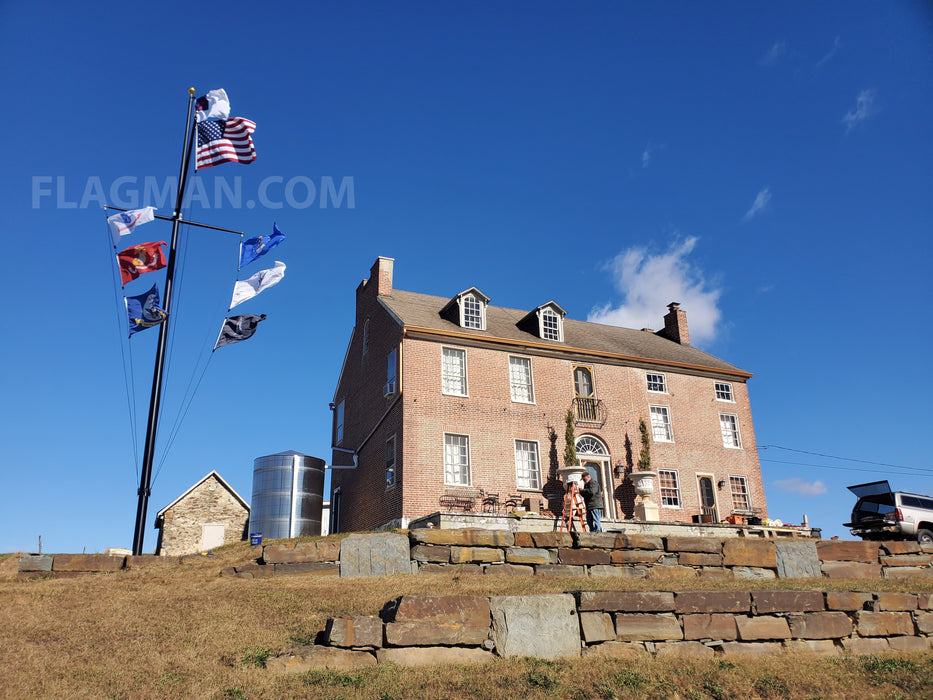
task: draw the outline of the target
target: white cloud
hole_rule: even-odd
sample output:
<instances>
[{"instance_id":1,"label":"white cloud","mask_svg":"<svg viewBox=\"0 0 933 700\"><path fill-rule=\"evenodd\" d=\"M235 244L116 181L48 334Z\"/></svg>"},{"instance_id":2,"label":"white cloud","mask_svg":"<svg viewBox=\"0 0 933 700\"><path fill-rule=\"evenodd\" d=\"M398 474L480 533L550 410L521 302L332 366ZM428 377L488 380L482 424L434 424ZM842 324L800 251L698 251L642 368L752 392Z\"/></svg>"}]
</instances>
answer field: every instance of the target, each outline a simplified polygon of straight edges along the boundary
<instances>
[{"instance_id":1,"label":"white cloud","mask_svg":"<svg viewBox=\"0 0 933 700\"><path fill-rule=\"evenodd\" d=\"M675 243L664 254L649 254L644 247L632 247L622 252L605 266L614 276L616 286L623 296L623 300L617 307L609 303L593 308L588 317L588 321L631 328L662 328L667 304L678 301L687 315L691 344L698 345L715 339L721 315L718 305L722 290L708 285L701 271L686 259L699 241L695 236Z\"/></svg>"},{"instance_id":2,"label":"white cloud","mask_svg":"<svg viewBox=\"0 0 933 700\"><path fill-rule=\"evenodd\" d=\"M759 64L763 66L770 66L775 65L780 58L786 53L786 42L782 41L776 41L770 48L759 60Z\"/></svg>"},{"instance_id":3,"label":"white cloud","mask_svg":"<svg viewBox=\"0 0 933 700\"><path fill-rule=\"evenodd\" d=\"M642 168L647 168L653 161L655 153L664 149L666 144L657 144L650 142L645 147L642 154Z\"/></svg>"},{"instance_id":4,"label":"white cloud","mask_svg":"<svg viewBox=\"0 0 933 700\"><path fill-rule=\"evenodd\" d=\"M803 496L819 496L825 494L827 491L825 484L819 480L811 482L798 477L774 481L774 485L781 490Z\"/></svg>"},{"instance_id":5,"label":"white cloud","mask_svg":"<svg viewBox=\"0 0 933 700\"><path fill-rule=\"evenodd\" d=\"M848 132L861 122L873 115L876 111L874 104L876 95L874 90L868 89L860 91L856 99L856 107L845 114L842 121L846 126L846 131Z\"/></svg>"},{"instance_id":6,"label":"white cloud","mask_svg":"<svg viewBox=\"0 0 933 700\"><path fill-rule=\"evenodd\" d=\"M759 191L751 207L745 214L742 221L748 221L766 209L771 199L770 187L765 187Z\"/></svg>"},{"instance_id":7,"label":"white cloud","mask_svg":"<svg viewBox=\"0 0 933 700\"><path fill-rule=\"evenodd\" d=\"M645 147L645 148L642 154L642 167L647 168L652 160L653 148L650 143Z\"/></svg>"},{"instance_id":8,"label":"white cloud","mask_svg":"<svg viewBox=\"0 0 933 700\"><path fill-rule=\"evenodd\" d=\"M829 52L825 55L816 63L814 67L819 68L833 58L833 57L841 47L842 43L840 37L837 35L834 39L833 44Z\"/></svg>"}]
</instances>

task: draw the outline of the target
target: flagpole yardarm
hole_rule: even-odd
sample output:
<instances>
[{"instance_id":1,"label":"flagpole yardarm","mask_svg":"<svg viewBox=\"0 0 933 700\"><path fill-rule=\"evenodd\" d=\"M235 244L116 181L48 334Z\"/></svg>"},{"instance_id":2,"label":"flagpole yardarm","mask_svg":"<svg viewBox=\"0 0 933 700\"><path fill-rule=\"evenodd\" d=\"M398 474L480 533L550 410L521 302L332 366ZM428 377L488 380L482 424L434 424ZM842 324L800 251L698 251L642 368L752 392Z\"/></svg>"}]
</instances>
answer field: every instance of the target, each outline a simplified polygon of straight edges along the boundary
<instances>
[{"instance_id":1,"label":"flagpole yardarm","mask_svg":"<svg viewBox=\"0 0 933 700\"><path fill-rule=\"evenodd\" d=\"M190 161L190 154L194 129L192 121L192 110L195 100L195 91L192 86L189 91L184 140L175 206L172 214L173 227L166 271L163 308L167 316L164 322L160 324L157 350L154 369L146 439L138 495L138 502L133 545L133 555L142 555L149 497L151 493L151 479L157 433L164 365L169 326L171 318L170 309L175 260L181 221L181 209Z\"/></svg>"},{"instance_id":2,"label":"flagpole yardarm","mask_svg":"<svg viewBox=\"0 0 933 700\"><path fill-rule=\"evenodd\" d=\"M236 234L242 237L245 233L239 231L191 221L185 219L181 219L178 221L182 224L203 228ZM153 214L153 218L168 221L175 221L174 217L165 216ZM106 205L102 208L125 212L132 210Z\"/></svg>"}]
</instances>

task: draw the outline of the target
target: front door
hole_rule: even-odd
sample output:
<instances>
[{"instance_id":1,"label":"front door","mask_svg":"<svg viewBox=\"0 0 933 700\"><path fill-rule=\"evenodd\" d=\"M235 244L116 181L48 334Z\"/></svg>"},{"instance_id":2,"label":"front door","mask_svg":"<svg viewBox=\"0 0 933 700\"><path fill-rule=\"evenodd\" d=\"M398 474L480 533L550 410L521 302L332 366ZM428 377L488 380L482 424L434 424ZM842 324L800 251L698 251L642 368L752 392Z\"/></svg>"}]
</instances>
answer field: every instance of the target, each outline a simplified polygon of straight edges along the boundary
<instances>
[{"instance_id":1,"label":"front door","mask_svg":"<svg viewBox=\"0 0 933 700\"><path fill-rule=\"evenodd\" d=\"M606 516L612 517L606 509L606 491L602 473L602 463L600 462L589 460L585 460L581 463L594 480L599 484L602 495L601 496L603 512Z\"/></svg>"},{"instance_id":2,"label":"front door","mask_svg":"<svg viewBox=\"0 0 933 700\"><path fill-rule=\"evenodd\" d=\"M699 476L699 488L701 504L701 514L710 518L709 522L718 522L719 518L717 513L715 497L715 492L713 486L712 478L707 476Z\"/></svg>"}]
</instances>

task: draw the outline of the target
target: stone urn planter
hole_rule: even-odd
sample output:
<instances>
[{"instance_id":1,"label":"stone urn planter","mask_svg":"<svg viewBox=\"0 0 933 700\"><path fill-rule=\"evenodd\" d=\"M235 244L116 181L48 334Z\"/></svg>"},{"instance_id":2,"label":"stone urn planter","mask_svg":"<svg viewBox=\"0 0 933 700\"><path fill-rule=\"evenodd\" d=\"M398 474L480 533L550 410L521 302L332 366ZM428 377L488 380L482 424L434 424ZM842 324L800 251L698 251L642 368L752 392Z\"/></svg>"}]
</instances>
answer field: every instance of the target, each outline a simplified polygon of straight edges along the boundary
<instances>
[{"instance_id":1,"label":"stone urn planter","mask_svg":"<svg viewBox=\"0 0 933 700\"><path fill-rule=\"evenodd\" d=\"M578 488L582 487L582 477L586 470L582 465L575 465L573 466L569 466L559 467L557 470L558 475L561 479L565 487L568 483L573 482L577 483Z\"/></svg>"},{"instance_id":2,"label":"stone urn planter","mask_svg":"<svg viewBox=\"0 0 933 700\"><path fill-rule=\"evenodd\" d=\"M636 505L635 510L635 515L637 519L645 521L659 521L659 510L657 505L652 499L655 490L654 483L657 476L656 472L646 471L632 471L631 477L636 493L639 497L639 501Z\"/></svg>"},{"instance_id":3,"label":"stone urn planter","mask_svg":"<svg viewBox=\"0 0 933 700\"><path fill-rule=\"evenodd\" d=\"M650 471L632 471L631 477L637 495L643 499L651 497L654 493L654 482L657 477L657 473Z\"/></svg>"}]
</instances>

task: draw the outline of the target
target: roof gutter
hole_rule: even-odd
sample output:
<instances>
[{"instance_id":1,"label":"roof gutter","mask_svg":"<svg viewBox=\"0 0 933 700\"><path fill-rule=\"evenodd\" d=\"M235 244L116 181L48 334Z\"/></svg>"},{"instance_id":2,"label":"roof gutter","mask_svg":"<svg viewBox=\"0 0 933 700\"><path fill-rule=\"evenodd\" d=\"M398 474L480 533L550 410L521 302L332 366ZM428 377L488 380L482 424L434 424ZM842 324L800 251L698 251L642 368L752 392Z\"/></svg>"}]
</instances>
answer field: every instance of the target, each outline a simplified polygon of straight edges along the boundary
<instances>
[{"instance_id":1,"label":"roof gutter","mask_svg":"<svg viewBox=\"0 0 933 700\"><path fill-rule=\"evenodd\" d=\"M557 348L549 344L513 340L496 337L492 338L483 338L469 333L454 331L447 331L415 326L404 326L402 335L416 339L456 339L462 342L491 347L498 345L504 345L519 348L526 348L544 351L549 355L577 355L589 357L610 359L625 363L650 366L654 365L726 375L746 379L751 378L753 374L743 370L719 368L672 361L578 348Z\"/></svg>"}]
</instances>

